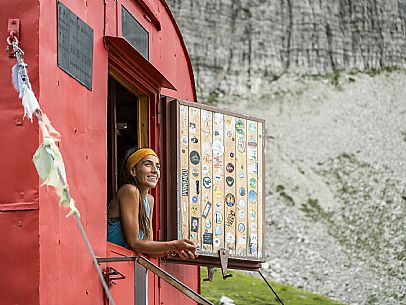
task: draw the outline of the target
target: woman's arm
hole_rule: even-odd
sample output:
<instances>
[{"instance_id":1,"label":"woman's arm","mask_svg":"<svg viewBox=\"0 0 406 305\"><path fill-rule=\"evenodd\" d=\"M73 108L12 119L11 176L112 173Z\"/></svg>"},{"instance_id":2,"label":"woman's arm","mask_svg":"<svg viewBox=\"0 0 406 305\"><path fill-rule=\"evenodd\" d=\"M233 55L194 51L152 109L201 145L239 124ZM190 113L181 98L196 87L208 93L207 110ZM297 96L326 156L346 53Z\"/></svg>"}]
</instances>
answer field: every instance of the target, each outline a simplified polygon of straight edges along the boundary
<instances>
[{"instance_id":1,"label":"woman's arm","mask_svg":"<svg viewBox=\"0 0 406 305\"><path fill-rule=\"evenodd\" d=\"M142 240L139 239L139 225L138 221L140 193L136 187L131 185L126 185L120 189L117 195L120 205L120 213L123 229L125 239L129 248L134 251L148 254L157 255L168 254L173 252L178 253L181 258L194 258L195 256L196 247L193 241L185 239L183 240L164 241ZM152 234L152 221L150 221L150 231ZM151 216L153 211L153 203L151 209Z\"/></svg>"}]
</instances>

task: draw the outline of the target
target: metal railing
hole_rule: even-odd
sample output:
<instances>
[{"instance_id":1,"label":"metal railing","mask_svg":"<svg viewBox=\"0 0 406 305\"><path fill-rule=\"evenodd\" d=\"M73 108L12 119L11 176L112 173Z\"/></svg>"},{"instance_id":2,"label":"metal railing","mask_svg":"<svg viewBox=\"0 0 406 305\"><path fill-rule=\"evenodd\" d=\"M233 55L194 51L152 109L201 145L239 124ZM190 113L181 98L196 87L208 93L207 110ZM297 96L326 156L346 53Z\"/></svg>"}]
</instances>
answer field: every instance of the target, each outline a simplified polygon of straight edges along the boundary
<instances>
[{"instance_id":1,"label":"metal railing","mask_svg":"<svg viewBox=\"0 0 406 305\"><path fill-rule=\"evenodd\" d=\"M121 256L115 257L97 258L98 263L121 262L134 261L134 280L135 283L137 269L137 264L144 267L156 275L188 297L199 304L204 305L214 305L214 304L174 277L147 259L141 256ZM139 287L134 283L134 304L137 305L137 294L139 295L140 291L136 291L136 287Z\"/></svg>"}]
</instances>

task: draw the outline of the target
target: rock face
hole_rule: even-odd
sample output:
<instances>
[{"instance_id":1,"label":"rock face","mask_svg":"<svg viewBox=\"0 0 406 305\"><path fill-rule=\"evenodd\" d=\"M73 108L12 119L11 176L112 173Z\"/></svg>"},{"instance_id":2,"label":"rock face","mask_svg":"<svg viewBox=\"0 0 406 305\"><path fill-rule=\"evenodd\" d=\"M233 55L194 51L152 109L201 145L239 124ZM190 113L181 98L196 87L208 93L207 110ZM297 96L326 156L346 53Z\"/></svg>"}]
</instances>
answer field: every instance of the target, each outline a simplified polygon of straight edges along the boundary
<instances>
[{"instance_id":1,"label":"rock face","mask_svg":"<svg viewBox=\"0 0 406 305\"><path fill-rule=\"evenodd\" d=\"M357 69L361 70L397 67L406 67L406 0L334 0L322 1L308 0L304 1L286 0L252 0L248 1L240 0L169 0L169 4L181 29L191 56L197 83L198 95L204 98L211 94L223 96L236 95L247 97L260 91L276 78L287 71L303 74L324 74L332 71Z\"/></svg>"},{"instance_id":2,"label":"rock face","mask_svg":"<svg viewBox=\"0 0 406 305\"><path fill-rule=\"evenodd\" d=\"M205 102L220 102L219 106L266 119L267 146L266 169L266 218L268 273L273 279L327 295L352 305L406 305L406 71L406 0L328 0L324 1L262 0L243 1L239 0L171 0L169 3L182 32L194 66L198 97Z\"/></svg>"}]
</instances>

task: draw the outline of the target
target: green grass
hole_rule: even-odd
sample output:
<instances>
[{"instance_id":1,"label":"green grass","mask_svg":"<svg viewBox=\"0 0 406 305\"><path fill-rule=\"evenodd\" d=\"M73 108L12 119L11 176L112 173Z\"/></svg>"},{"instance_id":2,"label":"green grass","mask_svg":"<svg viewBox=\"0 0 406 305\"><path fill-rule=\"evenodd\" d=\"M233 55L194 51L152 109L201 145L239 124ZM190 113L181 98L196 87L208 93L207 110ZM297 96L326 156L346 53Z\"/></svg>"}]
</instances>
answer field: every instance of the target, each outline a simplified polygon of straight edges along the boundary
<instances>
[{"instance_id":1,"label":"green grass","mask_svg":"<svg viewBox=\"0 0 406 305\"><path fill-rule=\"evenodd\" d=\"M220 299L223 295L233 299L236 305L281 305L275 296L263 280L263 279L237 272L233 271L228 272L234 276L223 281L221 274L221 270L215 268L213 282L201 281L201 291L202 295L215 304L219 304ZM285 305L342 305L342 304L327 298L323 296L297 289L290 286L271 282L271 285ZM201 278L207 278L207 268L201 268Z\"/></svg>"}]
</instances>

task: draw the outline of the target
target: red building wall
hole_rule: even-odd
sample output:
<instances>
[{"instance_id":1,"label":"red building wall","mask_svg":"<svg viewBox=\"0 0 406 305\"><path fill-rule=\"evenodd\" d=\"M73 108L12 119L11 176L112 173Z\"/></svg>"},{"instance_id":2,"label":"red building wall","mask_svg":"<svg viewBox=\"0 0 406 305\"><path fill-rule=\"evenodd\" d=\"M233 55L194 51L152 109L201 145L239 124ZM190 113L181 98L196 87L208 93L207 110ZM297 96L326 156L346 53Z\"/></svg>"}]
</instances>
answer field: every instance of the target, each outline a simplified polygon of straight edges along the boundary
<instances>
[{"instance_id":1,"label":"red building wall","mask_svg":"<svg viewBox=\"0 0 406 305\"><path fill-rule=\"evenodd\" d=\"M0 39L5 45L8 18L18 18L21 22L21 46L25 53L24 59L29 65L30 79L42 109L48 116L54 126L63 136L59 147L64 158L70 191L81 213L82 222L97 256L106 257L106 237L107 105L108 53L103 41L103 35L120 36L120 5L124 5L150 33L150 61L178 90L162 89L162 94L191 101L196 100L191 64L179 31L166 4L157 0L106 0L64 0L63 3L94 30L93 70L93 87L91 91L57 67L57 2L53 0L38 1L28 0L16 0L0 3ZM0 152L0 164L3 173L0 177L0 231L2 274L0 289L1 304L39 304L43 305L68 304L103 304L102 289L90 257L73 218L66 218L67 211L61 209L53 189L39 186L40 182L32 162L32 157L41 140L36 122L21 121L23 112L20 101L10 82L11 67L16 61L2 54L0 58L0 110L2 114L0 121L0 138L2 145ZM172 287L161 283L150 304L183 304L191 303ZM196 290L198 286L198 268L194 267L161 264L172 274ZM150 130L150 143L159 150L165 149L159 146L160 127L151 117ZM157 99L150 102L150 113L154 114ZM152 13L157 18L159 26L147 15ZM160 221L158 214L155 223L158 232ZM164 204L157 197L157 205ZM158 288L158 279L155 283Z\"/></svg>"}]
</instances>

